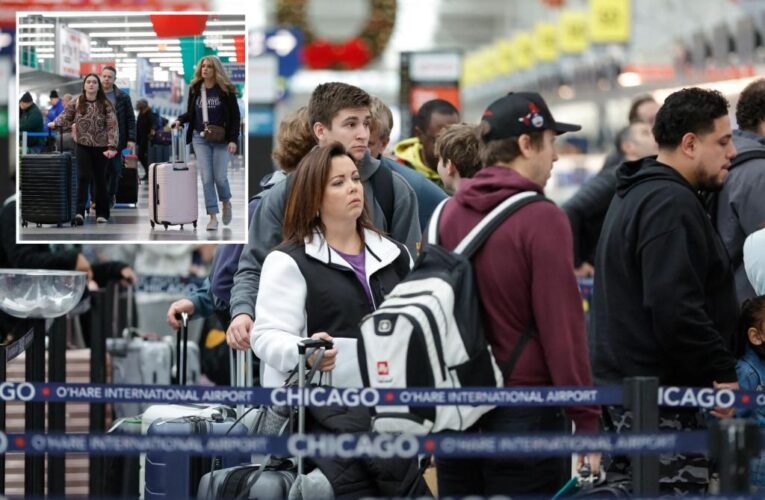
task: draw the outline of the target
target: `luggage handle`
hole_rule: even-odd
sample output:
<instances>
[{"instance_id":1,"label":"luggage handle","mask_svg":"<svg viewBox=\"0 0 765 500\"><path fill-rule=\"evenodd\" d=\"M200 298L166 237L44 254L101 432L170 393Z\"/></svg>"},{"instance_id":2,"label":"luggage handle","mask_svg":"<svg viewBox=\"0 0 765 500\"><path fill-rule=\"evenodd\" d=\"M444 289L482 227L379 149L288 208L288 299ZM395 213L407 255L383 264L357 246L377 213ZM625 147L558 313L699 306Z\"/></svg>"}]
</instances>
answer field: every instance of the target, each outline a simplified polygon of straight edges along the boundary
<instances>
[{"instance_id":1,"label":"luggage handle","mask_svg":"<svg viewBox=\"0 0 765 500\"><path fill-rule=\"evenodd\" d=\"M176 318L181 320L181 328L177 334L176 351L176 368L178 385L185 386L187 382L186 378L187 372L188 340L188 314L184 312L179 315L176 315Z\"/></svg>"},{"instance_id":2,"label":"luggage handle","mask_svg":"<svg viewBox=\"0 0 765 500\"><path fill-rule=\"evenodd\" d=\"M310 348L312 354L315 349L320 350L320 356L326 349L332 349L334 345L333 342L321 339L310 339L305 339L298 343L299 360L298 365L298 387L301 393L306 384L306 375L307 357ZM298 406L298 435L305 435L305 405L302 404ZM297 459L298 477L303 476L303 458L301 454ZM317 362L312 368L311 373L315 373L318 368ZM317 358L318 363L321 358Z\"/></svg>"}]
</instances>

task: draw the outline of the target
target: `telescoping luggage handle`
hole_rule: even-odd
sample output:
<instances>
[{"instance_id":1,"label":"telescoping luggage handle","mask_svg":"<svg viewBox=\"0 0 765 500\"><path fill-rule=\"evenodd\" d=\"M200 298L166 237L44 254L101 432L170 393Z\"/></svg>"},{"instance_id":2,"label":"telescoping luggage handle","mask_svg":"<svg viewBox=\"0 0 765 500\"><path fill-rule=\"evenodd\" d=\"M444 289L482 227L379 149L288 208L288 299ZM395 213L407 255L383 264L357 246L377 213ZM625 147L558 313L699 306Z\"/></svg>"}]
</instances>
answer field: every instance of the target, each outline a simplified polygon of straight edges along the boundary
<instances>
[{"instance_id":1,"label":"telescoping luggage handle","mask_svg":"<svg viewBox=\"0 0 765 500\"><path fill-rule=\"evenodd\" d=\"M189 169L185 162L185 147L181 145L180 134L180 127L171 127L171 161L174 171L187 171ZM181 152L183 149L183 159Z\"/></svg>"},{"instance_id":2,"label":"telescoping luggage handle","mask_svg":"<svg viewBox=\"0 0 765 500\"><path fill-rule=\"evenodd\" d=\"M178 384L182 386L186 385L188 348L188 314L184 312L180 314L181 328L177 336L176 349L176 368Z\"/></svg>"},{"instance_id":3,"label":"telescoping luggage handle","mask_svg":"<svg viewBox=\"0 0 765 500\"><path fill-rule=\"evenodd\" d=\"M298 365L298 388L303 389L306 384L306 369L308 355L319 349L321 355L324 350L332 349L334 344L330 341L319 339L306 339L298 343L299 360ZM305 404L298 405L298 435L305 435ZM303 475L303 457L299 456L297 462L298 471L297 472L298 476ZM318 364L321 358L317 357L315 363ZM314 366L310 372L315 373L316 367Z\"/></svg>"}]
</instances>

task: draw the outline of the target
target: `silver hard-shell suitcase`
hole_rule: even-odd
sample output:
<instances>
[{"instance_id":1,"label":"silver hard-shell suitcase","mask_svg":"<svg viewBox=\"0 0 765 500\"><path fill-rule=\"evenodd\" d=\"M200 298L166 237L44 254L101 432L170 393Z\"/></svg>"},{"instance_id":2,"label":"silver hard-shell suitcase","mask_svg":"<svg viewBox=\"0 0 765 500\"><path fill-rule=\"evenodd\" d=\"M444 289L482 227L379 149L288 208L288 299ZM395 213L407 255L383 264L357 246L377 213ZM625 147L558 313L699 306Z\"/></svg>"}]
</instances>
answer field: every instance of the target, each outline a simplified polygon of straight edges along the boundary
<instances>
[{"instance_id":1,"label":"silver hard-shell suitcase","mask_svg":"<svg viewBox=\"0 0 765 500\"><path fill-rule=\"evenodd\" d=\"M162 225L167 229L171 225L180 225L182 230L184 224L192 224L195 230L197 226L198 208L197 169L196 162L180 160L180 151L186 149L180 145L179 132L175 128L172 133L172 153L170 162L150 164L149 169L149 215L152 228L157 224Z\"/></svg>"}]
</instances>

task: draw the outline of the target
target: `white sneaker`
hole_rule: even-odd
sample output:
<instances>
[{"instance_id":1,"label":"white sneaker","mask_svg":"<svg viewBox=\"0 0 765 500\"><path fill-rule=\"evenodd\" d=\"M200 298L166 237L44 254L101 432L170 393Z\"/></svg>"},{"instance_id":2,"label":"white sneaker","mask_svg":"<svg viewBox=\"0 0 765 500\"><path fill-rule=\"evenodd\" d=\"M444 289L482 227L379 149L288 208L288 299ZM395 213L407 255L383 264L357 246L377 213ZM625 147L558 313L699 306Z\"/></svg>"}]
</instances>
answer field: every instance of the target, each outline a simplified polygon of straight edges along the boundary
<instances>
[{"instance_id":1,"label":"white sneaker","mask_svg":"<svg viewBox=\"0 0 765 500\"><path fill-rule=\"evenodd\" d=\"M81 214L77 214L75 217L75 224L79 226L83 225L84 223L84 219L82 215Z\"/></svg>"},{"instance_id":2,"label":"white sneaker","mask_svg":"<svg viewBox=\"0 0 765 500\"><path fill-rule=\"evenodd\" d=\"M210 231L214 231L218 230L218 223L217 219L213 219L215 220L210 220L207 225L207 230Z\"/></svg>"},{"instance_id":3,"label":"white sneaker","mask_svg":"<svg viewBox=\"0 0 765 500\"><path fill-rule=\"evenodd\" d=\"M107 223L108 221L109 220L103 217L97 217L97 223Z\"/></svg>"}]
</instances>

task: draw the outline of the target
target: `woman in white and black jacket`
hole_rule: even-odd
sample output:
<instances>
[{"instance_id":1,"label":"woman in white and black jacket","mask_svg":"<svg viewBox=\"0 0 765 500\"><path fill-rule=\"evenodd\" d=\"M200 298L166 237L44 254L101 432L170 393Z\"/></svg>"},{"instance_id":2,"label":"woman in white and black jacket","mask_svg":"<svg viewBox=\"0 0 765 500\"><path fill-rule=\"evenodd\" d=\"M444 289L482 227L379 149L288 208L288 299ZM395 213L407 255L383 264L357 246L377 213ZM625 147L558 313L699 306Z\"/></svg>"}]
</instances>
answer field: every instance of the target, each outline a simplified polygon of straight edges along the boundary
<instances>
[{"instance_id":1,"label":"woman in white and black jacket","mask_svg":"<svg viewBox=\"0 0 765 500\"><path fill-rule=\"evenodd\" d=\"M222 223L228 226L232 217L231 194L227 173L230 156L236 153L240 127L240 113L237 101L237 89L230 80L218 58L214 56L205 56L197 64L194 76L190 84L187 108L187 112L177 118L174 126L189 124L186 134L186 144L192 144L196 155L197 167L201 174L206 210L210 218L206 229L213 231L218 229L217 215L219 211L218 200L222 201ZM207 124L223 127L225 131L222 142L213 142L205 133L205 123L203 117L202 95L203 85L207 100Z\"/></svg>"},{"instance_id":2,"label":"woman in white and black jacket","mask_svg":"<svg viewBox=\"0 0 765 500\"><path fill-rule=\"evenodd\" d=\"M269 254L264 262L256 306L255 322L251 334L251 347L261 361L263 386L280 386L298 362L297 343L302 338L309 337L333 340L334 348L326 352L319 365L319 371L332 371L332 385L339 387L363 387L359 366L367 365L356 350L360 320L375 309L387 294L410 270L412 261L406 247L386 237L373 227L365 207L363 186L355 163L339 143L321 148L317 147L304 157L293 176L286 206L283 229L284 243ZM339 459L318 458L308 461L308 468L315 467L329 480L336 498L383 497L401 497L413 492L425 494L423 483L416 481L419 471L415 459ZM307 432L370 432L372 414L364 407L312 408L308 409ZM313 367L315 355L307 360Z\"/></svg>"},{"instance_id":3,"label":"woman in white and black jacket","mask_svg":"<svg viewBox=\"0 0 765 500\"><path fill-rule=\"evenodd\" d=\"M362 387L356 347L360 320L378 306L384 297L411 269L412 260L405 247L383 235L372 226L364 202L364 192L356 165L341 145L336 143L322 148L316 147L303 159L294 174L286 206L283 231L284 243L268 255L263 266L251 339L252 350L266 365L262 380L264 386L278 386L284 383L287 372L295 367L298 359L297 344L300 338L313 337L333 340L335 347L325 353L320 366L321 371L333 370L334 385L349 387Z\"/></svg>"}]
</instances>

